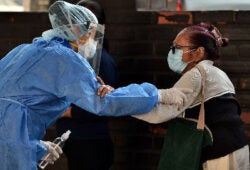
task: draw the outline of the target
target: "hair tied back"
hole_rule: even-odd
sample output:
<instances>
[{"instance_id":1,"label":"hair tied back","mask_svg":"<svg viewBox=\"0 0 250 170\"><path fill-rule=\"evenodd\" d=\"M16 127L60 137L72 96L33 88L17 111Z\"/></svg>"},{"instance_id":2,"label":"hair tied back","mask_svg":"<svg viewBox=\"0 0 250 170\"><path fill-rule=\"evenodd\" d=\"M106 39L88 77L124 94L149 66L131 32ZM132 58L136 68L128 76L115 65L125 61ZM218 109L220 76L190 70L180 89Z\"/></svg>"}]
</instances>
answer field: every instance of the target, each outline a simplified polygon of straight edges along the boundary
<instances>
[{"instance_id":1,"label":"hair tied back","mask_svg":"<svg viewBox=\"0 0 250 170\"><path fill-rule=\"evenodd\" d=\"M200 22L200 26L206 28L209 33L210 31L210 34L212 34L216 42L217 47L223 47L228 45L229 39L225 37L223 37L219 30L213 25L211 24L202 22L201 24Z\"/></svg>"}]
</instances>

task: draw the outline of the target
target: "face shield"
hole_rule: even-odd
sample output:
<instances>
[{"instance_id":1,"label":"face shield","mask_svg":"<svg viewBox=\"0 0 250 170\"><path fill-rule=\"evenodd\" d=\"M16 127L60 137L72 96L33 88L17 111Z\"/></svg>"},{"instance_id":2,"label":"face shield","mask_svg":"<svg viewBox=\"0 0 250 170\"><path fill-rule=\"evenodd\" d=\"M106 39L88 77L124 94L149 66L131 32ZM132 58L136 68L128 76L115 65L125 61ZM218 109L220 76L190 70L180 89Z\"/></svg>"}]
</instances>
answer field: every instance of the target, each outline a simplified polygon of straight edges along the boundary
<instances>
[{"instance_id":1,"label":"face shield","mask_svg":"<svg viewBox=\"0 0 250 170\"><path fill-rule=\"evenodd\" d=\"M82 56L86 58L95 71L97 75L99 74L99 70L101 58L102 49L104 33L104 26L94 23L89 23L90 30L89 33L84 36L84 37L77 41L78 47L78 51L81 55Z\"/></svg>"},{"instance_id":2,"label":"face shield","mask_svg":"<svg viewBox=\"0 0 250 170\"><path fill-rule=\"evenodd\" d=\"M69 41L76 41L78 46L78 52L89 61L92 66L95 70L98 75L101 56L102 46L104 34L104 27L98 23L96 16L88 9L84 7L77 5L71 4L67 2L63 1L57 1L51 5L48 10L49 14L49 18L53 29L43 32L42 36L46 39L49 40L55 37L62 38Z\"/></svg>"}]
</instances>

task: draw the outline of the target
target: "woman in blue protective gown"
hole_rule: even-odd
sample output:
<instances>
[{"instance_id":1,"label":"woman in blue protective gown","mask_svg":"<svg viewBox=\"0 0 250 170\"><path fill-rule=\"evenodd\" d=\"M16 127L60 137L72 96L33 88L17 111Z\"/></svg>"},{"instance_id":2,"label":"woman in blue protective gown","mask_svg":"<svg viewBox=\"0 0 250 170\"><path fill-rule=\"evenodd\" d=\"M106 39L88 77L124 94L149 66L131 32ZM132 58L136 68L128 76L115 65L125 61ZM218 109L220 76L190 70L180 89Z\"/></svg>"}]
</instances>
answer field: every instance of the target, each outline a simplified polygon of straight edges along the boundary
<instances>
[{"instance_id":1,"label":"woman in blue protective gown","mask_svg":"<svg viewBox=\"0 0 250 170\"><path fill-rule=\"evenodd\" d=\"M97 27L89 27L89 23L84 21L90 21L96 24L98 23L93 13L83 7L77 5L73 5L63 1L57 1L49 7L49 16L53 29L44 32L42 37L35 38L31 44L23 44L15 48L0 60L0 133L0 170L36 170L38 162L47 151L49 147L40 141L45 134L46 128L56 121L60 116L69 106L72 103L90 112L98 115L115 116L138 114L149 112L158 102L180 104L184 101L185 95L178 89L165 89L159 90L153 85L148 83L138 84L132 84L125 87L118 88L114 91L108 94L103 98L97 95L97 89L101 86L96 79L96 75L86 59L81 54L79 49L81 44L80 37L89 34L89 30ZM77 42L79 53L75 52L72 47L74 41Z\"/></svg>"}]
</instances>

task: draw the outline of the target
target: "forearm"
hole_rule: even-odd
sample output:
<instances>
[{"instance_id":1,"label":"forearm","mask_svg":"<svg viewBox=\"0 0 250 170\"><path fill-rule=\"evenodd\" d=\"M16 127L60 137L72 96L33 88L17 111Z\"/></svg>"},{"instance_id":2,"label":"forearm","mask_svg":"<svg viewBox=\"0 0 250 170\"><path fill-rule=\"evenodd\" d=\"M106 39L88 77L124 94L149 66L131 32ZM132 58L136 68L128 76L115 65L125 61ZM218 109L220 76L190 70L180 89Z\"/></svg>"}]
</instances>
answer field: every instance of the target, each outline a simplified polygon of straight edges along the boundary
<instances>
[{"instance_id":1,"label":"forearm","mask_svg":"<svg viewBox=\"0 0 250 170\"><path fill-rule=\"evenodd\" d=\"M156 124L160 123L165 122L178 116L179 112L175 111L177 110L177 106L174 105L158 104L153 110L147 113L138 115L132 115L132 117L145 121L149 123Z\"/></svg>"},{"instance_id":2,"label":"forearm","mask_svg":"<svg viewBox=\"0 0 250 170\"><path fill-rule=\"evenodd\" d=\"M201 85L201 79L200 74L195 74L192 72L190 72L186 74L173 86L176 88L188 88L192 90L193 90L193 92L188 94L185 94L187 99L187 100L183 105L179 106L169 103L163 104L159 104L151 111L145 114L137 115L132 116L136 118L147 122L157 124L155 123L160 123L165 122L178 116L186 110L184 109L186 109L191 106L197 97L200 93Z\"/></svg>"},{"instance_id":3,"label":"forearm","mask_svg":"<svg viewBox=\"0 0 250 170\"><path fill-rule=\"evenodd\" d=\"M112 92L107 94L102 98L96 94L89 95L85 95L85 96L89 96L82 101L79 100L74 103L83 109L87 110L92 113L102 116L122 116L136 114L140 114L148 112L153 109L156 105L158 101L158 92L157 88L153 85L148 83L143 83L145 84L132 84L128 86L120 88L117 89Z\"/></svg>"}]
</instances>

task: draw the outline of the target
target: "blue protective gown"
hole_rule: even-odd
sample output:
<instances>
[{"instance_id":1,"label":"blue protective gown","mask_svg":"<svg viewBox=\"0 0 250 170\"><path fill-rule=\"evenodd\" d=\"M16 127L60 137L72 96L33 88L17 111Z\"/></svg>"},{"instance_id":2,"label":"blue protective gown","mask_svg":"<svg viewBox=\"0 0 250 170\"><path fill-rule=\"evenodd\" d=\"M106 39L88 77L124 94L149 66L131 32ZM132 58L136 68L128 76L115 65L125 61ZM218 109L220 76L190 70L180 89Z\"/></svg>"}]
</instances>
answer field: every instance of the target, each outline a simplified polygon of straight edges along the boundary
<instances>
[{"instance_id":1,"label":"blue protective gown","mask_svg":"<svg viewBox=\"0 0 250 170\"><path fill-rule=\"evenodd\" d=\"M139 84L132 84L128 86L120 88L102 98L96 94L97 90L100 85L96 79L96 75L86 60L76 53L70 48L68 43L58 38L47 41L40 37L33 40L32 44L23 44L15 48L7 54L4 58L0 60L0 131L0 170L36 170L38 162L47 150L39 142L45 134L46 128L52 124L66 109L72 103L82 108L98 115L113 116L118 116L144 113L149 111L155 106L158 101L158 94L157 89L154 85L147 83Z\"/></svg>"}]
</instances>

